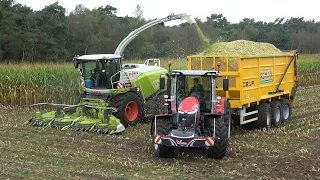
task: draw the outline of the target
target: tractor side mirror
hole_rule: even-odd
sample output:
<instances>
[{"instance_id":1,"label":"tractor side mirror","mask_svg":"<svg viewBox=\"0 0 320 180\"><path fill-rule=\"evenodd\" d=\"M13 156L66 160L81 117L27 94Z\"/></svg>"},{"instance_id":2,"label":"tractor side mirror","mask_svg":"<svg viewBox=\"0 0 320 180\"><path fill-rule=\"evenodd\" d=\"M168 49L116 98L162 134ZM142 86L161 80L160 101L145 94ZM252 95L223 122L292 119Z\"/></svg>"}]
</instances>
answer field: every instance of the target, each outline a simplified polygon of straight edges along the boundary
<instances>
[{"instance_id":1,"label":"tractor side mirror","mask_svg":"<svg viewBox=\"0 0 320 180\"><path fill-rule=\"evenodd\" d=\"M160 89L165 89L165 78L164 77L160 77Z\"/></svg>"},{"instance_id":2,"label":"tractor side mirror","mask_svg":"<svg viewBox=\"0 0 320 180\"><path fill-rule=\"evenodd\" d=\"M224 91L228 91L229 89L229 79L223 79L223 89Z\"/></svg>"}]
</instances>

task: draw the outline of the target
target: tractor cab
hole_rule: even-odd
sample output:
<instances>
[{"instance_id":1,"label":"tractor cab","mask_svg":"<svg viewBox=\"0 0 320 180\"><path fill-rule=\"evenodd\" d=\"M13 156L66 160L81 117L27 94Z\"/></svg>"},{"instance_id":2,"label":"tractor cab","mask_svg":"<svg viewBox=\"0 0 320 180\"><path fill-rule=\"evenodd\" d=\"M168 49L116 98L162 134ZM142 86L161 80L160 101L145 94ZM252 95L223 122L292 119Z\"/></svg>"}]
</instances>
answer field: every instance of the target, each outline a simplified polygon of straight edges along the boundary
<instances>
[{"instance_id":1,"label":"tractor cab","mask_svg":"<svg viewBox=\"0 0 320 180\"><path fill-rule=\"evenodd\" d=\"M208 113L213 113L214 107L215 107L214 100L216 100L216 86L215 79L218 75L218 71L199 71L186 70L182 71L172 71L169 76L170 88L170 93L168 92L172 98L171 109L174 112L178 112L184 105L180 104L185 100L192 101L192 100L197 102L191 102L194 104L198 104L199 108L201 114Z\"/></svg>"},{"instance_id":2,"label":"tractor cab","mask_svg":"<svg viewBox=\"0 0 320 180\"><path fill-rule=\"evenodd\" d=\"M117 55L109 54L98 54L96 55L86 55L78 57L75 60L75 68L78 68L81 74L82 82L82 86L83 86L89 89L111 89L116 88L116 84L115 84L111 82L116 82L120 80L120 73L118 73L121 69L121 63L122 57Z\"/></svg>"}]
</instances>

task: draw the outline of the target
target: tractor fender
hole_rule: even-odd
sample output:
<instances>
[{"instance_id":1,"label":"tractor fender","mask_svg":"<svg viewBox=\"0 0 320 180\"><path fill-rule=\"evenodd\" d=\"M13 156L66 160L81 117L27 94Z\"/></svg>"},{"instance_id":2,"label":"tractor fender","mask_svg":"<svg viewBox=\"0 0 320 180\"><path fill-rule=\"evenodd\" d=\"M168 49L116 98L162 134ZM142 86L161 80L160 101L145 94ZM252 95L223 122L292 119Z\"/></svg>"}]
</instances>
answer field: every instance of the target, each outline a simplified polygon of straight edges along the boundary
<instances>
[{"instance_id":1,"label":"tractor fender","mask_svg":"<svg viewBox=\"0 0 320 180\"><path fill-rule=\"evenodd\" d=\"M225 112L229 111L227 110L227 106L226 106L228 101L227 98L222 97L219 101L217 98L216 108L215 106L214 114L218 114L222 115L227 113Z\"/></svg>"}]
</instances>

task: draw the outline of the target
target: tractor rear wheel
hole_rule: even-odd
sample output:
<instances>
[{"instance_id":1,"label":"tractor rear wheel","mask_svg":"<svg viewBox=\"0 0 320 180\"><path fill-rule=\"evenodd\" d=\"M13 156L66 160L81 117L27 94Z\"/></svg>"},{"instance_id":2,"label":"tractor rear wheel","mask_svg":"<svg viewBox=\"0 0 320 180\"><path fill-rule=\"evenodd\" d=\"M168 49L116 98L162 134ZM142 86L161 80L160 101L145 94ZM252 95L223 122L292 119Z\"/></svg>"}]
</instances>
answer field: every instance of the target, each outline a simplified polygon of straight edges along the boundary
<instances>
[{"instance_id":1,"label":"tractor rear wheel","mask_svg":"<svg viewBox=\"0 0 320 180\"><path fill-rule=\"evenodd\" d=\"M119 118L121 122L125 127L137 125L140 121L143 115L143 111L142 102L140 98L137 94L132 92L128 92L128 93L120 95L117 96L113 98L111 102L111 106L117 108L118 112L114 113L115 117Z\"/></svg>"},{"instance_id":2,"label":"tractor rear wheel","mask_svg":"<svg viewBox=\"0 0 320 180\"><path fill-rule=\"evenodd\" d=\"M212 146L203 148L203 154L209 158L211 158L220 159L224 157L227 151L227 150L229 143L228 132L228 128L226 124L225 123L225 119L223 118L216 118L215 123L215 130L214 127L214 119L212 118L208 118L210 119L207 119L208 124L206 125L208 126L207 129L209 132L208 136L211 137L213 137L213 133L215 132L214 137L214 145Z\"/></svg>"},{"instance_id":3,"label":"tractor rear wheel","mask_svg":"<svg viewBox=\"0 0 320 180\"><path fill-rule=\"evenodd\" d=\"M275 126L275 127L280 125L282 121L282 109L281 104L278 100L274 100L270 103L271 109L271 125Z\"/></svg>"},{"instance_id":4,"label":"tractor rear wheel","mask_svg":"<svg viewBox=\"0 0 320 180\"><path fill-rule=\"evenodd\" d=\"M224 115L223 116L223 117L225 124L228 128L229 131L229 128L231 132L232 125L232 121L231 116L232 112L230 104L230 102L227 102L226 105L226 111ZM230 121L230 129L229 126L229 119Z\"/></svg>"},{"instance_id":5,"label":"tractor rear wheel","mask_svg":"<svg viewBox=\"0 0 320 180\"><path fill-rule=\"evenodd\" d=\"M154 98L153 105L153 115L163 114L166 113L166 108L164 104L165 102L164 95L168 92L165 90L160 91Z\"/></svg>"},{"instance_id":6,"label":"tractor rear wheel","mask_svg":"<svg viewBox=\"0 0 320 180\"><path fill-rule=\"evenodd\" d=\"M154 133L152 135L153 142L152 140L152 143L153 147L155 156L159 157L168 158L172 158L174 155L174 147L162 145L156 144L154 142L154 137ZM156 122L156 130L157 132L155 134L158 135L162 136L164 135L168 135L173 128L173 124L171 120L169 119L162 119L158 118ZM154 132L155 123L153 123L152 132L153 132Z\"/></svg>"},{"instance_id":7,"label":"tractor rear wheel","mask_svg":"<svg viewBox=\"0 0 320 180\"><path fill-rule=\"evenodd\" d=\"M292 112L292 108L289 100L287 99L280 99L281 106L282 112L282 122L284 123L290 121Z\"/></svg>"}]
</instances>

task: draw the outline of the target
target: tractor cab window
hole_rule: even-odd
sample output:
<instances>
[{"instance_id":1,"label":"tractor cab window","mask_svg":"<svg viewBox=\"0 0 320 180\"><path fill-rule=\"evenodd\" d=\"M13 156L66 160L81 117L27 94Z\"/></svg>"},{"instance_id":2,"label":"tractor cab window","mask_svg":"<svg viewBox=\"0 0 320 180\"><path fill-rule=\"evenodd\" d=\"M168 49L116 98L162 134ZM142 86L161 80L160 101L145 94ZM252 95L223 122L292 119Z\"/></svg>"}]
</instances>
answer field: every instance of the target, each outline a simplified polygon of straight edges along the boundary
<instances>
[{"instance_id":1,"label":"tractor cab window","mask_svg":"<svg viewBox=\"0 0 320 180\"><path fill-rule=\"evenodd\" d=\"M113 82L118 81L119 81L120 77L120 73L118 73L120 70L120 61L117 61L113 59L114 60L95 60L83 61L82 65L83 67L83 74L85 82L85 86L88 88L95 89L110 89L112 88L111 79Z\"/></svg>"},{"instance_id":2,"label":"tractor cab window","mask_svg":"<svg viewBox=\"0 0 320 180\"><path fill-rule=\"evenodd\" d=\"M211 93L212 95L211 88L211 80L209 76L176 76L176 87L177 103L177 107L178 107L184 98L192 96L196 97L199 101L200 105L200 111L203 112L211 112Z\"/></svg>"}]
</instances>

